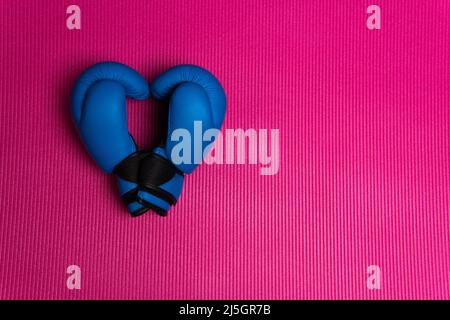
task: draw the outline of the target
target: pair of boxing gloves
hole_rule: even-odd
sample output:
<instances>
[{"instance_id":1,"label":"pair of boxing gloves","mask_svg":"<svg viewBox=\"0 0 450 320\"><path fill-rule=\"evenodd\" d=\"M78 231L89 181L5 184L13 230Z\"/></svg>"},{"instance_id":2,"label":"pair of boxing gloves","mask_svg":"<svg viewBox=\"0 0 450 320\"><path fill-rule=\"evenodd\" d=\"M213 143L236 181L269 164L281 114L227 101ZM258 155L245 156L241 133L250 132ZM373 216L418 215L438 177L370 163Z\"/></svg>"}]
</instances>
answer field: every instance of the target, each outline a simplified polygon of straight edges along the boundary
<instances>
[{"instance_id":1,"label":"pair of boxing gloves","mask_svg":"<svg viewBox=\"0 0 450 320\"><path fill-rule=\"evenodd\" d=\"M181 193L185 175L193 172L199 163L194 160L194 126L196 121L201 121L203 130L214 129L219 130L224 120L226 109L226 99L224 91L218 80L208 70L192 65L181 65L173 67L159 76L149 85L142 75L133 69L123 64L112 62L104 62L93 65L84 72L77 81L72 96L72 115L81 137L89 153L101 169L107 173L114 173L117 177L119 192L132 216L139 216L150 209L161 215L165 216L170 208L176 203ZM126 98L145 100L150 97L169 103L167 137L163 143L149 152L139 149L129 132L127 124ZM173 161L172 152L178 142L172 138L172 133L179 129L187 130L192 138L190 145L192 149L190 161ZM202 156L209 146L202 142Z\"/></svg>"}]
</instances>

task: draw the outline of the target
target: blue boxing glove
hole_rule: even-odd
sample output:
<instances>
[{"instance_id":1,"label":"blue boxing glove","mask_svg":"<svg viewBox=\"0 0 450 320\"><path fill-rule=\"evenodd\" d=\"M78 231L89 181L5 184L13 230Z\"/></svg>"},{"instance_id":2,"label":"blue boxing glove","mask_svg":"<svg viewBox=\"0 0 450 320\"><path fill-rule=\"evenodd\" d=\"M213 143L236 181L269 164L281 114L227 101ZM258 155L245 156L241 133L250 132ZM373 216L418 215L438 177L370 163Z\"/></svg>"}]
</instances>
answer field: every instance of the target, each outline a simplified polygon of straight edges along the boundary
<instances>
[{"instance_id":1,"label":"blue boxing glove","mask_svg":"<svg viewBox=\"0 0 450 320\"><path fill-rule=\"evenodd\" d=\"M139 165L141 160L146 154L138 150L135 143L128 130L127 123L126 96L139 100L143 100L149 98L149 89L147 81L136 71L125 65L113 62L104 62L93 65L82 74L76 83L72 98L72 115L81 137L89 153L103 171L117 174L119 191L128 209L133 216L140 215L149 209L137 201Z\"/></svg>"},{"instance_id":2,"label":"blue boxing glove","mask_svg":"<svg viewBox=\"0 0 450 320\"><path fill-rule=\"evenodd\" d=\"M151 85L151 94L159 101L169 101L168 130L166 139L162 146L156 148L143 159L140 164L138 201L163 216L167 215L167 211L177 202L182 190L184 179L184 174L192 173L203 159L203 155L209 151L205 149L211 146L211 142L206 143L202 140L194 139L195 135L202 137L205 131L211 129L219 130L223 122L226 111L226 98L225 93L220 83L211 73L204 69L193 65L180 65L170 69L158 77Z\"/></svg>"}]
</instances>

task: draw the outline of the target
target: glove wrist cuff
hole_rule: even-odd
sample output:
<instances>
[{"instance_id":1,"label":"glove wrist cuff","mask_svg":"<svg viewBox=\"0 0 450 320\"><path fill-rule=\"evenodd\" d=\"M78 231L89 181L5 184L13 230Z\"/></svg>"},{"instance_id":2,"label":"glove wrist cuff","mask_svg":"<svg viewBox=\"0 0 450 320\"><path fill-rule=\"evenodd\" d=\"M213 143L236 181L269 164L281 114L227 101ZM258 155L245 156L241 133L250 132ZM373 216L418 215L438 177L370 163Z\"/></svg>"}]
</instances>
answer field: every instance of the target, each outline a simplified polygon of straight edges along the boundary
<instances>
[{"instance_id":1,"label":"glove wrist cuff","mask_svg":"<svg viewBox=\"0 0 450 320\"><path fill-rule=\"evenodd\" d=\"M145 151L136 151L124 159L120 162L114 167L113 172L115 174L120 178L127 181L131 182L138 183L139 179L139 174L141 162L149 153Z\"/></svg>"},{"instance_id":2,"label":"glove wrist cuff","mask_svg":"<svg viewBox=\"0 0 450 320\"><path fill-rule=\"evenodd\" d=\"M120 179L136 184L136 186L130 189L126 192L121 195L121 197L126 206L136 201L138 192L137 184L139 180L140 161L149 153L144 151L136 151L128 156L115 166L113 173L117 175L120 182Z\"/></svg>"},{"instance_id":3,"label":"glove wrist cuff","mask_svg":"<svg viewBox=\"0 0 450 320\"><path fill-rule=\"evenodd\" d=\"M163 156L153 152L147 155L140 161L139 186L140 190L149 194L162 200L171 206L176 204L178 195L177 193L173 193L164 189L167 188L167 183L173 179L178 175L183 177L185 175L179 170L167 159ZM139 202L155 211L161 215L166 215L167 211L147 201L141 197L137 197Z\"/></svg>"}]
</instances>

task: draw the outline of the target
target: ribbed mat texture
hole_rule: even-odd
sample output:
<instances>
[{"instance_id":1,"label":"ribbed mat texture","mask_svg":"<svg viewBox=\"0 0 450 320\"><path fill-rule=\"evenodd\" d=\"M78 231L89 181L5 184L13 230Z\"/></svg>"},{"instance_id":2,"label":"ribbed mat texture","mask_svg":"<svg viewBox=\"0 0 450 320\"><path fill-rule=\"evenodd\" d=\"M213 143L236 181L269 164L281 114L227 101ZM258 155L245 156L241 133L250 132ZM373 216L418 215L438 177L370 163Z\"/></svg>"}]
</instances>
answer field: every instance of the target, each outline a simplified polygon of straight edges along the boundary
<instances>
[{"instance_id":1,"label":"ribbed mat texture","mask_svg":"<svg viewBox=\"0 0 450 320\"><path fill-rule=\"evenodd\" d=\"M1 197L0 230L0 299L131 299L135 298L156 299L450 299L450 1L285 0L281 1L251 0L75 1L0 1ZM150 81L171 66L182 63L195 63L213 72L223 84L228 98L228 110L223 129L279 129L280 165L276 175L260 175L261 164L202 165L187 178L180 201L165 219L151 213L132 220L120 201L114 178L103 173L88 155L77 134L70 115L70 93L79 74L92 63L106 60L124 62L142 73ZM167 106L151 100L141 102L129 101L129 127L140 146L150 148L158 143L166 126ZM81 8L81 30L68 30L66 8L73 3ZM381 30L368 30L366 8L375 3L381 10ZM70 264L81 268L81 289L69 290L66 284ZM369 266L379 266L380 289L369 289L367 282L371 275Z\"/></svg>"}]
</instances>

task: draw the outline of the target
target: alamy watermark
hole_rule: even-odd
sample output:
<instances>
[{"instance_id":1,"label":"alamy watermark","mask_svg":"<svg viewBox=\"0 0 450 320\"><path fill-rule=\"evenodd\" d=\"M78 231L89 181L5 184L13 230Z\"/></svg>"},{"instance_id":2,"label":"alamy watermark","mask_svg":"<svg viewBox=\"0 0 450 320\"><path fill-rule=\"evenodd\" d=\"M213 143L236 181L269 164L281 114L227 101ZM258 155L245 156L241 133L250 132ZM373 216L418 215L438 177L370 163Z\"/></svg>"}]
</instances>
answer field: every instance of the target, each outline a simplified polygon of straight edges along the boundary
<instances>
[{"instance_id":1,"label":"alamy watermark","mask_svg":"<svg viewBox=\"0 0 450 320\"><path fill-rule=\"evenodd\" d=\"M279 129L248 129L244 131L243 129L225 129L223 133L217 129L208 129L203 132L202 121L194 121L194 128L193 132L183 128L179 128L173 131L170 137L172 142L176 142L171 151L170 157L172 162L177 165L182 164L199 164L203 162L207 164L239 164L260 165L260 175L274 175L278 173L280 162Z\"/></svg>"},{"instance_id":2,"label":"alamy watermark","mask_svg":"<svg viewBox=\"0 0 450 320\"><path fill-rule=\"evenodd\" d=\"M66 270L66 273L70 275L69 276L66 281L66 287L70 290L80 290L81 288L81 268L77 265L69 265Z\"/></svg>"},{"instance_id":3,"label":"alamy watermark","mask_svg":"<svg viewBox=\"0 0 450 320\"><path fill-rule=\"evenodd\" d=\"M369 274L369 277L367 278L366 285L369 290L374 290L374 289L378 290L381 289L381 268L377 265L371 265L367 267L367 274Z\"/></svg>"}]
</instances>

